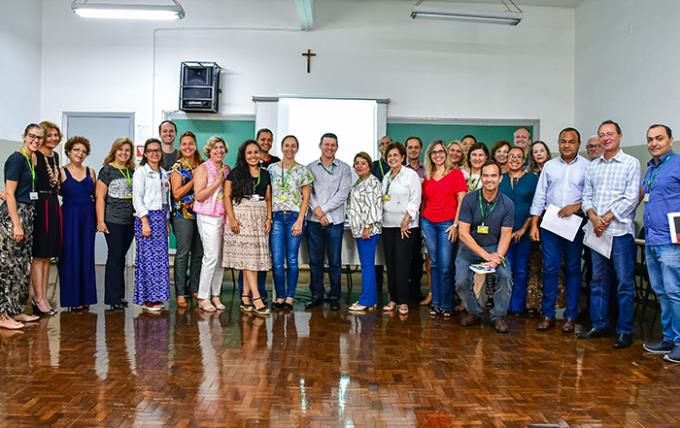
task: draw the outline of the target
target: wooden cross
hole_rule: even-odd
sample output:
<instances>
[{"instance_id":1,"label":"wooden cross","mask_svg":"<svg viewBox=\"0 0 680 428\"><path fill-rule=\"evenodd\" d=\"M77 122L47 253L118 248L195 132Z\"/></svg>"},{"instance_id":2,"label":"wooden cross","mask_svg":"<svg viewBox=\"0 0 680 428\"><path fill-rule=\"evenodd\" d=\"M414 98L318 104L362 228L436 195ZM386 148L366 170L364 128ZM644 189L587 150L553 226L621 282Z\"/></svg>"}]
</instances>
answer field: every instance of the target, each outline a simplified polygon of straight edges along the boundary
<instances>
[{"instance_id":1,"label":"wooden cross","mask_svg":"<svg viewBox=\"0 0 680 428\"><path fill-rule=\"evenodd\" d=\"M307 73L310 73L310 69L311 59L312 56L316 56L316 53L312 53L311 49L307 49L307 52L301 54L306 57L307 57Z\"/></svg>"}]
</instances>

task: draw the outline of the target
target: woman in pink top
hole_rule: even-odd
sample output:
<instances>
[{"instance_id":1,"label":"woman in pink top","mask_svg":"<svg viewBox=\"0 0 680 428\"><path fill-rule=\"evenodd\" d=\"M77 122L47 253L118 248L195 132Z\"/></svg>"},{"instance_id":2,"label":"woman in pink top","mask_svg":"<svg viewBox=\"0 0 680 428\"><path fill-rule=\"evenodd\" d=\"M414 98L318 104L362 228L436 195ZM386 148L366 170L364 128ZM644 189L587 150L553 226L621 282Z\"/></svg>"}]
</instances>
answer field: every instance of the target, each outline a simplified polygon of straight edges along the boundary
<instances>
[{"instance_id":1,"label":"woman in pink top","mask_svg":"<svg viewBox=\"0 0 680 428\"><path fill-rule=\"evenodd\" d=\"M422 193L423 209L421 217L421 227L431 263L431 287L432 297L430 315L434 316L441 315L446 318L450 318L452 311L452 295L450 263L452 255L453 244L457 239L457 223L459 206L467 190L467 186L464 176L458 168L454 168L446 147L442 140L435 140L427 149L425 156L425 178L422 185Z\"/></svg>"},{"instance_id":2,"label":"woman in pink top","mask_svg":"<svg viewBox=\"0 0 680 428\"><path fill-rule=\"evenodd\" d=\"M231 168L222 162L228 150L226 142L218 136L212 136L208 140L203 150L209 159L198 167L194 172L194 183L195 197L193 209L196 214L196 220L204 251L203 255L198 294L198 304L201 309L207 312L213 312L226 309L220 299L222 280L224 269L221 264L223 227L225 214L223 200L223 183Z\"/></svg>"}]
</instances>

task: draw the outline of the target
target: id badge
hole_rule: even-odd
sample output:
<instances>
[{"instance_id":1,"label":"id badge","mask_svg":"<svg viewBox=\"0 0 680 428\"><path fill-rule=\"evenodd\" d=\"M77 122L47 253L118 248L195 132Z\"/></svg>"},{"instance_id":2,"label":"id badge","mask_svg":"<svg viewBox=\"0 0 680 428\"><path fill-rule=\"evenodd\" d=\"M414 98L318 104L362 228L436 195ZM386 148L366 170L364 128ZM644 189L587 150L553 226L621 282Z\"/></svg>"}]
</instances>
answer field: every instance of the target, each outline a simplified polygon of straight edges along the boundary
<instances>
[{"instance_id":1,"label":"id badge","mask_svg":"<svg viewBox=\"0 0 680 428\"><path fill-rule=\"evenodd\" d=\"M388 195L384 195L383 197L383 201L390 201L391 199L392 198Z\"/></svg>"},{"instance_id":2,"label":"id badge","mask_svg":"<svg viewBox=\"0 0 680 428\"><path fill-rule=\"evenodd\" d=\"M250 200L253 201L259 201L261 199L260 195L256 194L252 195L251 194Z\"/></svg>"},{"instance_id":3,"label":"id badge","mask_svg":"<svg viewBox=\"0 0 680 428\"><path fill-rule=\"evenodd\" d=\"M489 227L484 225L480 225L478 226L477 227L477 233L479 234L483 234L485 235L489 233Z\"/></svg>"},{"instance_id":4,"label":"id badge","mask_svg":"<svg viewBox=\"0 0 680 428\"><path fill-rule=\"evenodd\" d=\"M29 199L33 201L37 200L39 199L38 194L38 192L30 192L29 195Z\"/></svg>"},{"instance_id":5,"label":"id badge","mask_svg":"<svg viewBox=\"0 0 680 428\"><path fill-rule=\"evenodd\" d=\"M281 195L276 198L280 201L287 201L287 197L285 195Z\"/></svg>"},{"instance_id":6,"label":"id badge","mask_svg":"<svg viewBox=\"0 0 680 428\"><path fill-rule=\"evenodd\" d=\"M647 203L649 202L650 195L649 193L645 193L643 199L644 202Z\"/></svg>"},{"instance_id":7,"label":"id badge","mask_svg":"<svg viewBox=\"0 0 680 428\"><path fill-rule=\"evenodd\" d=\"M133 197L132 193L126 193L124 197L124 199L132 199Z\"/></svg>"}]
</instances>

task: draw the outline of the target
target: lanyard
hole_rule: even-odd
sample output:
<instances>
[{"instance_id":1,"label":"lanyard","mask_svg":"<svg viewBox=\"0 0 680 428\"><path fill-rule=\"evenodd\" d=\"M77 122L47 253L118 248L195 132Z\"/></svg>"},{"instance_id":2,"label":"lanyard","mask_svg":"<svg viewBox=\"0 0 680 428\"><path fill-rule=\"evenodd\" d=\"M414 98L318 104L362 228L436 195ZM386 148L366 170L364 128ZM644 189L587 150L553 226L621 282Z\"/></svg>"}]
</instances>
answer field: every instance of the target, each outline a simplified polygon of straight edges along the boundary
<instances>
[{"instance_id":1,"label":"lanyard","mask_svg":"<svg viewBox=\"0 0 680 428\"><path fill-rule=\"evenodd\" d=\"M116 168L120 172L122 176L126 178L129 187L130 185L131 187L131 177L129 171L129 170L126 166L125 171L125 173L114 161L114 164Z\"/></svg>"},{"instance_id":2,"label":"lanyard","mask_svg":"<svg viewBox=\"0 0 680 428\"><path fill-rule=\"evenodd\" d=\"M258 175L257 180L254 184L253 187L253 194L257 193L256 192L256 189L259 185L261 181L261 171Z\"/></svg>"},{"instance_id":3,"label":"lanyard","mask_svg":"<svg viewBox=\"0 0 680 428\"><path fill-rule=\"evenodd\" d=\"M388 176L388 180L385 194L388 195L389 195L390 188L392 183L396 177L393 173L394 172L390 171L390 175ZM400 171L401 173L401 168ZM398 176L398 173L397 174Z\"/></svg>"},{"instance_id":4,"label":"lanyard","mask_svg":"<svg viewBox=\"0 0 680 428\"><path fill-rule=\"evenodd\" d=\"M35 167L31 161L30 155L27 153L24 147L22 147L21 151L27 162L31 176L32 182L32 191L35 192L35 182L36 176Z\"/></svg>"},{"instance_id":5,"label":"lanyard","mask_svg":"<svg viewBox=\"0 0 680 428\"><path fill-rule=\"evenodd\" d=\"M379 167L381 172L381 177L384 177L385 175L383 164L383 162L382 158L378 160Z\"/></svg>"},{"instance_id":6,"label":"lanyard","mask_svg":"<svg viewBox=\"0 0 680 428\"><path fill-rule=\"evenodd\" d=\"M498 199L492 203L488 204L489 208L489 211L485 214L484 212L482 200L482 193L480 190L478 194L479 198L479 204L480 214L482 221L482 226L486 225L485 224L485 218L491 215L491 214L494 210L497 204L498 200Z\"/></svg>"},{"instance_id":7,"label":"lanyard","mask_svg":"<svg viewBox=\"0 0 680 428\"><path fill-rule=\"evenodd\" d=\"M479 183L480 177L474 178L473 179L472 173L470 173L470 177L468 181L468 191L471 191L476 190L477 184Z\"/></svg>"},{"instance_id":8,"label":"lanyard","mask_svg":"<svg viewBox=\"0 0 680 428\"><path fill-rule=\"evenodd\" d=\"M323 161L320 161L321 166L325 172L329 174L329 175L333 175L333 168L334 164L332 162L329 169L323 163Z\"/></svg>"},{"instance_id":9,"label":"lanyard","mask_svg":"<svg viewBox=\"0 0 680 428\"><path fill-rule=\"evenodd\" d=\"M188 169L191 172L193 172L193 168L191 166L186 160L187 159L182 158L181 161Z\"/></svg>"},{"instance_id":10,"label":"lanyard","mask_svg":"<svg viewBox=\"0 0 680 428\"><path fill-rule=\"evenodd\" d=\"M658 174L667 161L673 157L674 153L671 152L669 156L668 155L661 164L657 166L649 173L649 177L647 181L647 192L651 192L652 188L652 186Z\"/></svg>"}]
</instances>

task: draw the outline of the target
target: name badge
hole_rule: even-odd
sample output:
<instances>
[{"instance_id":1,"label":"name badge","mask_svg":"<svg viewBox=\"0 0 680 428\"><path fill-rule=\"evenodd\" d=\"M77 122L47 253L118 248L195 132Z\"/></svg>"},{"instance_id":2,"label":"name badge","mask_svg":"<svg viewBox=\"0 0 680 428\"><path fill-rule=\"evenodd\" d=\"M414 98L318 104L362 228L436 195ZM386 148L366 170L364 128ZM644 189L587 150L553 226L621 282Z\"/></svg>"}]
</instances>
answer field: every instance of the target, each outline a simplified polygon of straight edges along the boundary
<instances>
[{"instance_id":1,"label":"name badge","mask_svg":"<svg viewBox=\"0 0 680 428\"><path fill-rule=\"evenodd\" d=\"M288 198L284 195L281 195L276 198L280 201L286 201L287 199Z\"/></svg>"},{"instance_id":2,"label":"name badge","mask_svg":"<svg viewBox=\"0 0 680 428\"><path fill-rule=\"evenodd\" d=\"M251 194L250 200L253 201L259 201L261 200L261 196L257 194L253 194L252 196Z\"/></svg>"},{"instance_id":3,"label":"name badge","mask_svg":"<svg viewBox=\"0 0 680 428\"><path fill-rule=\"evenodd\" d=\"M650 195L649 193L645 193L643 199L644 202L647 203L649 202Z\"/></svg>"},{"instance_id":4,"label":"name badge","mask_svg":"<svg viewBox=\"0 0 680 428\"><path fill-rule=\"evenodd\" d=\"M477 233L480 234L488 234L489 232L489 227L484 225L481 225L477 226Z\"/></svg>"},{"instance_id":5,"label":"name badge","mask_svg":"<svg viewBox=\"0 0 680 428\"><path fill-rule=\"evenodd\" d=\"M33 200L38 200L38 192L30 192L29 195L29 199L35 201Z\"/></svg>"}]
</instances>

